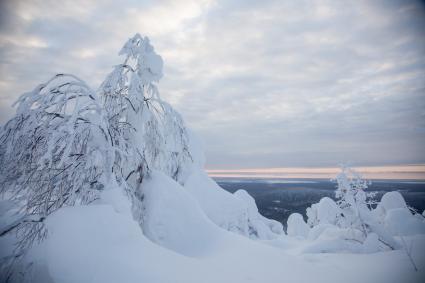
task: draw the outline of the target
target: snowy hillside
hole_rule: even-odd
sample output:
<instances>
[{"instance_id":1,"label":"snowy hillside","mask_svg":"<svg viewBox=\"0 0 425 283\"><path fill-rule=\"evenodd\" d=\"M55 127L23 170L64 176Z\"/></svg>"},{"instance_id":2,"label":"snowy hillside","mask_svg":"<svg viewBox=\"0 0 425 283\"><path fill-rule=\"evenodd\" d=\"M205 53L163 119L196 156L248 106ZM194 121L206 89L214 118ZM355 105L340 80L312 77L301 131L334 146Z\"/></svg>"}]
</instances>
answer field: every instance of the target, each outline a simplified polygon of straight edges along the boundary
<instances>
[{"instance_id":1,"label":"snowy hillside","mask_svg":"<svg viewBox=\"0 0 425 283\"><path fill-rule=\"evenodd\" d=\"M201 144L171 105L161 99L157 85L162 75L162 58L157 54L147 38L137 34L126 43L119 54L123 56L123 62L115 67L96 92L75 76L60 74L18 99L16 115L0 131L0 181L2 197L0 205L0 241L1 279L6 282L339 282L420 282L425 276L425 221L421 214L410 211L400 194L387 192L379 202L364 191L368 184L347 168L338 177L338 203L326 197L307 210L307 223L300 214L290 215L286 233L281 223L265 218L260 214L253 198L243 189L232 194L219 187L204 171L204 157Z\"/></svg>"}]
</instances>

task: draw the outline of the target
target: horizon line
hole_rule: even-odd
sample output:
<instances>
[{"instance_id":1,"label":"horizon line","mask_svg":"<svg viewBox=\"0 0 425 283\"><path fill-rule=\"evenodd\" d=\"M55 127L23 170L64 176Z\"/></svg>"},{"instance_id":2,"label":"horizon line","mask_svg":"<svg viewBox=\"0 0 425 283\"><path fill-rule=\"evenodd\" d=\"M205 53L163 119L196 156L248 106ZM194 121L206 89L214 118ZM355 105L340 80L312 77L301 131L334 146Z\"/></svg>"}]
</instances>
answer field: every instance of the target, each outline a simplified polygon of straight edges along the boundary
<instances>
[{"instance_id":1,"label":"horizon line","mask_svg":"<svg viewBox=\"0 0 425 283\"><path fill-rule=\"evenodd\" d=\"M252 177L259 178L290 178L321 179L334 178L340 171L340 167L333 166L335 167L323 166L325 167L281 167L259 168L229 169L205 169L210 177L246 178ZM365 179L394 179L417 180L425 180L425 164L409 164L407 165L394 165L372 166L352 166L352 168L359 172Z\"/></svg>"}]
</instances>

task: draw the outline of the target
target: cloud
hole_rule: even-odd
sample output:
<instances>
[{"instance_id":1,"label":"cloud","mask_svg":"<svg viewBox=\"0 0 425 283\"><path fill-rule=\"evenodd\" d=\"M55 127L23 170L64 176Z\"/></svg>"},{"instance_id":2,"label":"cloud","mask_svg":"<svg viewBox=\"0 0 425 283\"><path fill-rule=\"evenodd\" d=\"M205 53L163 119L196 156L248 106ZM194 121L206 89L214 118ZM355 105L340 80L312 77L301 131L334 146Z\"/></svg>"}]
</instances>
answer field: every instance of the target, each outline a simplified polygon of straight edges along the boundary
<instances>
[{"instance_id":1,"label":"cloud","mask_svg":"<svg viewBox=\"0 0 425 283\"><path fill-rule=\"evenodd\" d=\"M0 124L12 116L14 110L9 106L22 92L30 90L56 72L74 73L96 87L119 59L115 55L126 38L137 32L148 35L165 62L165 75L160 84L161 95L173 104L205 142L209 168L300 166L332 166L344 161L363 164L425 163L425 67L425 25L424 8L421 2L409 1L357 1L353 2L327 1L181 1L3 1L1 5L0 48Z\"/></svg>"}]
</instances>

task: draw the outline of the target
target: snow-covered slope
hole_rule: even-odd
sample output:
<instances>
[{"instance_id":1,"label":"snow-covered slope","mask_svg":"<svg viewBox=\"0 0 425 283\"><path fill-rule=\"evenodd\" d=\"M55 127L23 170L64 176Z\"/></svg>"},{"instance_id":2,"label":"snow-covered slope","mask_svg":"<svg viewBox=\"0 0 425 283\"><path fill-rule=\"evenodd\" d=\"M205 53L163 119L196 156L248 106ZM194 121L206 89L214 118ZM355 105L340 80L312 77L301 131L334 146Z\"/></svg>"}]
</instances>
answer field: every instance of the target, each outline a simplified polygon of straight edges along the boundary
<instances>
[{"instance_id":1,"label":"snow-covered slope","mask_svg":"<svg viewBox=\"0 0 425 283\"><path fill-rule=\"evenodd\" d=\"M116 189L108 192L100 203L90 206L68 207L57 212L48 220L49 238L40 246L31 252L30 257L36 260L33 271L38 282L62 282L66 283L83 282L186 282L342 282L421 282L425 265L423 250L424 236L418 236L412 239L415 260L420 268L420 272L414 272L403 250L370 254L299 254L293 250L303 244L294 238L283 237L273 240L274 246L269 242L253 241L240 235L223 230L216 226L203 214L195 200L191 198L179 184L161 173L154 173L147 184L153 192L149 197L162 196L153 206L147 209L158 221L146 223L148 238L141 233L139 225L131 217L130 208L120 203L125 197ZM285 245L291 249L281 248ZM154 194L153 190L161 191Z\"/></svg>"},{"instance_id":2,"label":"snow-covered slope","mask_svg":"<svg viewBox=\"0 0 425 283\"><path fill-rule=\"evenodd\" d=\"M419 282L425 275L425 257L423 251L425 247L425 235L404 238L412 248L412 256L420 271L415 272L405 252L401 250L364 254L335 253L331 254L312 254L307 251L311 243L299 238L282 235L271 240L256 241L221 228L210 220L202 209L197 199L190 194L187 189L161 172L153 172L149 178L145 180L146 213L147 217L142 227L132 218L131 205L127 197L117 185L113 184L102 193L101 199L91 205L62 208L50 216L46 224L49 232L48 238L39 245L31 249L24 263L31 263L31 268L21 266L35 283L58 282L62 283L87 282L182 282L186 283L195 282L342 282ZM2 237L0 245L5 244Z\"/></svg>"},{"instance_id":3,"label":"snow-covered slope","mask_svg":"<svg viewBox=\"0 0 425 283\"><path fill-rule=\"evenodd\" d=\"M244 191L238 191L232 194L219 187L206 173L200 170L194 170L185 183L184 187L198 202L208 217L216 224L220 227L233 232L255 239L273 239L284 233L282 225L279 222L265 218L259 214L254 200Z\"/></svg>"}]
</instances>

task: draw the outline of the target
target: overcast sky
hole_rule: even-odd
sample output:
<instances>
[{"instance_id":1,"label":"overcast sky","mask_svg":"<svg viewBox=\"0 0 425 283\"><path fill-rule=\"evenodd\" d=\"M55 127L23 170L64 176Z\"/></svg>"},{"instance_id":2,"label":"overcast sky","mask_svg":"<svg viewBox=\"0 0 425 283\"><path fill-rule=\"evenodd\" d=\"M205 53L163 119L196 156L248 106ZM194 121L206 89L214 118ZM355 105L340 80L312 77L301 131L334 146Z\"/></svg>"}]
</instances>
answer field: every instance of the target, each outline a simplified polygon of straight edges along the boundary
<instances>
[{"instance_id":1,"label":"overcast sky","mask_svg":"<svg viewBox=\"0 0 425 283\"><path fill-rule=\"evenodd\" d=\"M15 113L11 105L18 96L59 72L73 73L85 80L95 89L120 58L116 55L123 43L136 32L150 37L152 43L165 62L164 76L159 85L162 98L170 102L183 116L189 125L203 139L207 157L207 167L220 169L233 168L298 166L333 166L343 162L350 162L355 165L373 165L425 163L425 10L422 2L406 1L134 1L1 1L0 9L0 124L6 121Z\"/></svg>"}]
</instances>

